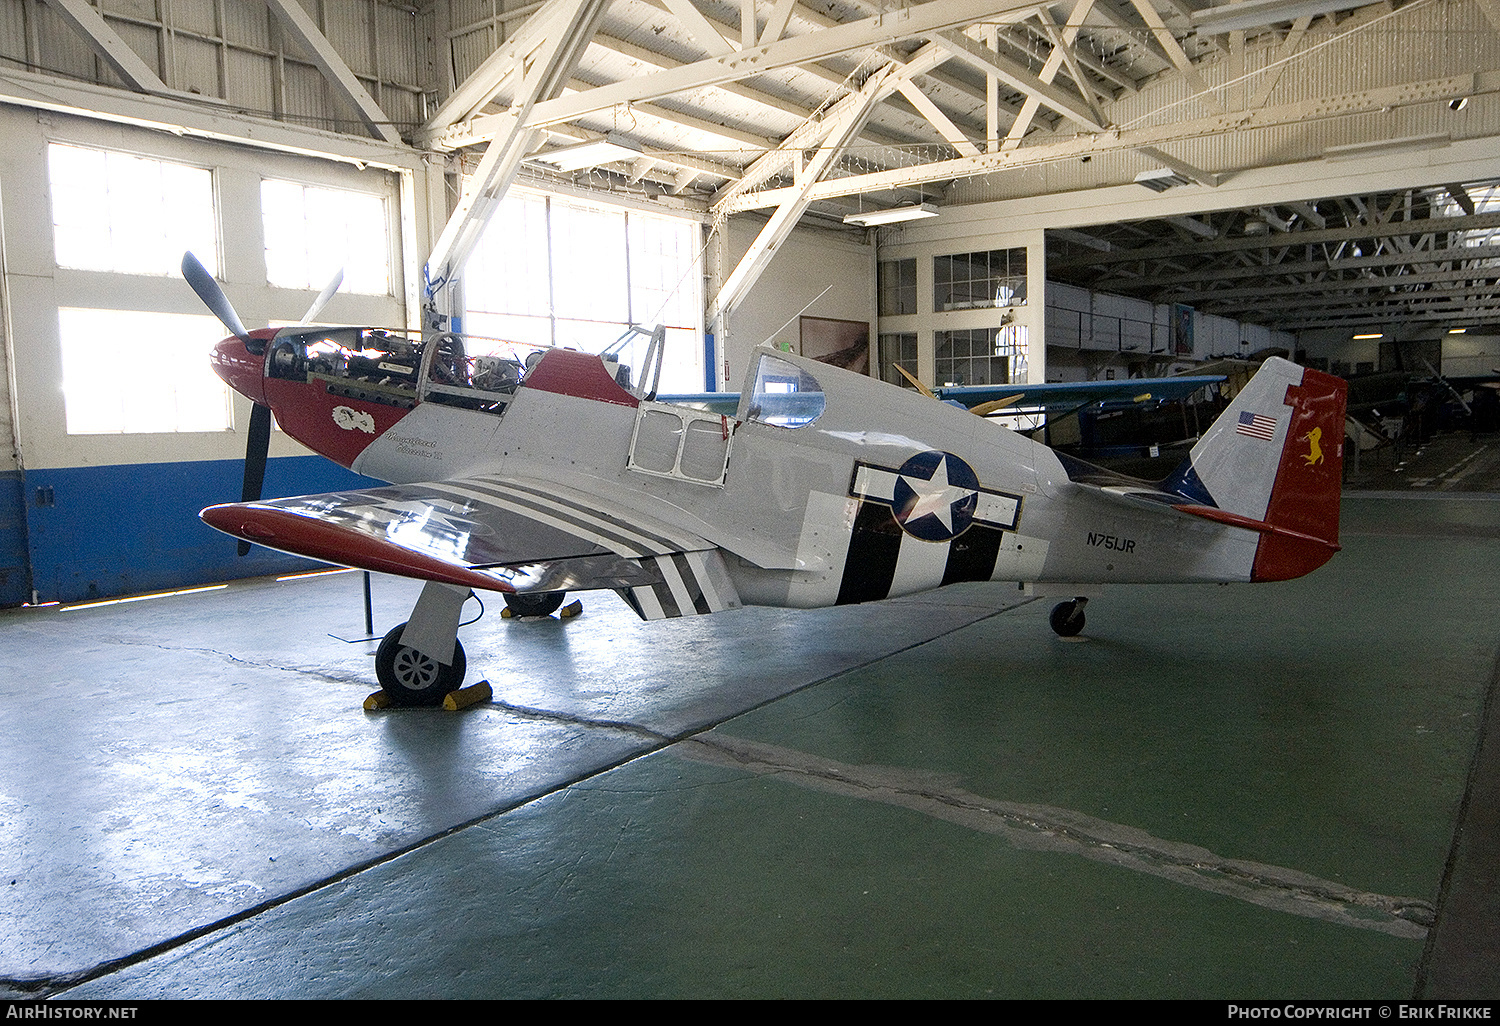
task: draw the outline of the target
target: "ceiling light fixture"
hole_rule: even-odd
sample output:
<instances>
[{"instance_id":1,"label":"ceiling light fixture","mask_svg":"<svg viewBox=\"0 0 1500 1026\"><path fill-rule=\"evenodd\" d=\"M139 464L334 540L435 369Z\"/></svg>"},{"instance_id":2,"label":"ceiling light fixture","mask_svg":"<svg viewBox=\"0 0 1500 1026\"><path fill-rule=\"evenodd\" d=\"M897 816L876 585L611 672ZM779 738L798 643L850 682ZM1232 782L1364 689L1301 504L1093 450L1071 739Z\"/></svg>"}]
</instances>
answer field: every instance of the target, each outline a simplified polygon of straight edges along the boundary
<instances>
[{"instance_id":1,"label":"ceiling light fixture","mask_svg":"<svg viewBox=\"0 0 1500 1026\"><path fill-rule=\"evenodd\" d=\"M581 143L534 155L530 159L536 162L545 163L565 172L569 172L623 160L635 160L643 155L641 147L632 141L609 136L599 139Z\"/></svg>"},{"instance_id":2,"label":"ceiling light fixture","mask_svg":"<svg viewBox=\"0 0 1500 1026\"><path fill-rule=\"evenodd\" d=\"M1426 135L1404 137L1328 147L1323 150L1323 159L1328 160L1338 160L1359 158L1369 156L1384 156L1396 151L1413 150L1426 150L1446 147L1451 144L1451 135L1445 132Z\"/></svg>"},{"instance_id":3,"label":"ceiling light fixture","mask_svg":"<svg viewBox=\"0 0 1500 1026\"><path fill-rule=\"evenodd\" d=\"M1467 329L1466 327L1457 327L1448 329L1448 334L1462 334L1466 333Z\"/></svg>"},{"instance_id":4,"label":"ceiling light fixture","mask_svg":"<svg viewBox=\"0 0 1500 1026\"><path fill-rule=\"evenodd\" d=\"M1218 34L1241 29L1265 26L1302 17L1314 17L1367 5L1371 0L1244 0L1240 2L1206 8L1191 15L1190 21L1200 35Z\"/></svg>"},{"instance_id":5,"label":"ceiling light fixture","mask_svg":"<svg viewBox=\"0 0 1500 1026\"><path fill-rule=\"evenodd\" d=\"M1163 192L1171 188L1193 184L1192 180L1169 168L1159 168L1142 172L1134 178L1135 183L1158 193Z\"/></svg>"},{"instance_id":6,"label":"ceiling light fixture","mask_svg":"<svg viewBox=\"0 0 1500 1026\"><path fill-rule=\"evenodd\" d=\"M909 221L938 216L938 207L932 203L919 204L888 208L846 215L843 219L844 223L869 227Z\"/></svg>"},{"instance_id":7,"label":"ceiling light fixture","mask_svg":"<svg viewBox=\"0 0 1500 1026\"><path fill-rule=\"evenodd\" d=\"M1383 338L1383 333L1366 333L1364 334L1356 334L1352 336L1352 340L1367 340Z\"/></svg>"}]
</instances>

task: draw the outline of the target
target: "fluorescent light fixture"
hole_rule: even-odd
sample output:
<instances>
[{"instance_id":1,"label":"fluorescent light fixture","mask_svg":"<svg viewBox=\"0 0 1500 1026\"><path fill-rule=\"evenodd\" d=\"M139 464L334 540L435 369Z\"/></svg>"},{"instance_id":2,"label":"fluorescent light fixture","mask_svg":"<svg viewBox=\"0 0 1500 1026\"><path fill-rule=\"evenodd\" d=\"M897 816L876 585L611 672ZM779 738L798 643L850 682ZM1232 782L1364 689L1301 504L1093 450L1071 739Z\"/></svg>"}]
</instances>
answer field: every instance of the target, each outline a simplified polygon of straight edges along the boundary
<instances>
[{"instance_id":1,"label":"fluorescent light fixture","mask_svg":"<svg viewBox=\"0 0 1500 1026\"><path fill-rule=\"evenodd\" d=\"M1421 150L1441 148L1451 144L1451 136L1447 133L1436 133L1428 135L1413 136L1336 146L1325 148L1322 155L1327 160L1350 159L1375 155L1383 155L1402 150Z\"/></svg>"},{"instance_id":2,"label":"fluorescent light fixture","mask_svg":"<svg viewBox=\"0 0 1500 1026\"><path fill-rule=\"evenodd\" d=\"M1466 333L1467 329L1466 327L1457 327L1448 329L1448 334L1462 334Z\"/></svg>"},{"instance_id":3,"label":"fluorescent light fixture","mask_svg":"<svg viewBox=\"0 0 1500 1026\"><path fill-rule=\"evenodd\" d=\"M581 143L534 155L530 159L536 162L549 164L564 172L568 172L615 162L640 158L643 154L640 146L632 141L610 136L602 139Z\"/></svg>"},{"instance_id":4,"label":"fluorescent light fixture","mask_svg":"<svg viewBox=\"0 0 1500 1026\"><path fill-rule=\"evenodd\" d=\"M939 210L934 203L923 203L918 205L908 205L846 215L843 219L844 223L869 227L909 221L938 216Z\"/></svg>"},{"instance_id":5,"label":"fluorescent light fixture","mask_svg":"<svg viewBox=\"0 0 1500 1026\"><path fill-rule=\"evenodd\" d=\"M1169 168L1160 168L1142 172L1135 177L1134 182L1155 192L1163 192L1171 188L1192 184L1192 180Z\"/></svg>"},{"instance_id":6,"label":"fluorescent light fixture","mask_svg":"<svg viewBox=\"0 0 1500 1026\"><path fill-rule=\"evenodd\" d=\"M1367 340L1383 338L1383 333L1367 333L1363 334L1356 334L1352 336L1352 339L1357 340Z\"/></svg>"},{"instance_id":7,"label":"fluorescent light fixture","mask_svg":"<svg viewBox=\"0 0 1500 1026\"><path fill-rule=\"evenodd\" d=\"M1313 17L1368 5L1372 0L1242 0L1242 2L1205 8L1191 15L1190 21L1200 35L1217 34L1242 29L1269 25L1302 17Z\"/></svg>"}]
</instances>

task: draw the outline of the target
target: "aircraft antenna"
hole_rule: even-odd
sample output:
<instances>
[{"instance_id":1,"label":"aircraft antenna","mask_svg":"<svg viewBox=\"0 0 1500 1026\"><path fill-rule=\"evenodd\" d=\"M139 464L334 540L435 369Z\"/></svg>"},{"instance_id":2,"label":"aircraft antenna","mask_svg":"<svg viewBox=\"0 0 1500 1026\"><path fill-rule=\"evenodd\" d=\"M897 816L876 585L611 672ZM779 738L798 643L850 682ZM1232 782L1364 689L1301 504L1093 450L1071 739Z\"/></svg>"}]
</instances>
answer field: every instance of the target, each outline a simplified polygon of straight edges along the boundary
<instances>
[{"instance_id":1,"label":"aircraft antenna","mask_svg":"<svg viewBox=\"0 0 1500 1026\"><path fill-rule=\"evenodd\" d=\"M804 313L825 294L832 288L832 283L830 283L800 310L759 343L757 345L764 345L768 343L778 334Z\"/></svg>"}]
</instances>

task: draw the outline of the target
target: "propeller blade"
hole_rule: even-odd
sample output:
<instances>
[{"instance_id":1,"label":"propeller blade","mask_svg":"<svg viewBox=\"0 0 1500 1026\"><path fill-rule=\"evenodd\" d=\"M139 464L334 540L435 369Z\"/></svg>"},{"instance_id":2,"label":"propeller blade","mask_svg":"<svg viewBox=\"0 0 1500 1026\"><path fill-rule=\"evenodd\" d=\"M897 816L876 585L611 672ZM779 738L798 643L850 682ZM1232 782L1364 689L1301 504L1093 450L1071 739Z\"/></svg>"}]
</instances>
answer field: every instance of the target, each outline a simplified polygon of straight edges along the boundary
<instances>
[{"instance_id":1,"label":"propeller blade","mask_svg":"<svg viewBox=\"0 0 1500 1026\"><path fill-rule=\"evenodd\" d=\"M971 412L980 417L986 417L993 413L1008 407L1024 397L1025 393L1019 393L1014 395L980 404L971 408Z\"/></svg>"},{"instance_id":2,"label":"propeller blade","mask_svg":"<svg viewBox=\"0 0 1500 1026\"><path fill-rule=\"evenodd\" d=\"M921 383L918 379L904 368L897 364L896 369L923 395L928 398L933 399L937 398L930 388Z\"/></svg>"},{"instance_id":3,"label":"propeller blade","mask_svg":"<svg viewBox=\"0 0 1500 1026\"><path fill-rule=\"evenodd\" d=\"M338 290L342 283L344 276L344 269L341 267L316 298L298 323L302 325L308 325L313 320Z\"/></svg>"},{"instance_id":4,"label":"propeller blade","mask_svg":"<svg viewBox=\"0 0 1500 1026\"><path fill-rule=\"evenodd\" d=\"M257 403L252 406L252 412L248 431L241 502L253 502L261 497L268 456L272 415L269 407ZM238 556L245 556L251 548L251 543L241 540L238 547Z\"/></svg>"},{"instance_id":5,"label":"propeller blade","mask_svg":"<svg viewBox=\"0 0 1500 1026\"><path fill-rule=\"evenodd\" d=\"M217 282L197 258L190 251L184 253L181 270L184 277L203 303L210 309L233 335L244 341L249 342L249 334Z\"/></svg>"}]
</instances>

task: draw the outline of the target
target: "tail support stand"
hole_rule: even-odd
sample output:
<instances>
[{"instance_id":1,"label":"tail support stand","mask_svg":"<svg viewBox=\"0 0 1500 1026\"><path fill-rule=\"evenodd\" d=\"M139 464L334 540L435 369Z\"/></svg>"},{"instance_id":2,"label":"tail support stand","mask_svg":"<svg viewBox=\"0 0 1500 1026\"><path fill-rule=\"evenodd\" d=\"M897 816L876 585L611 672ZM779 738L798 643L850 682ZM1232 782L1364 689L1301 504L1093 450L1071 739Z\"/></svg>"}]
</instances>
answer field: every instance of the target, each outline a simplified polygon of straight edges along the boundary
<instances>
[{"instance_id":1,"label":"tail support stand","mask_svg":"<svg viewBox=\"0 0 1500 1026\"><path fill-rule=\"evenodd\" d=\"M1068 638L1076 637L1082 630L1086 623L1084 610L1089 598L1079 595L1070 601L1061 602L1052 609L1050 616L1050 626L1058 636Z\"/></svg>"}]
</instances>

